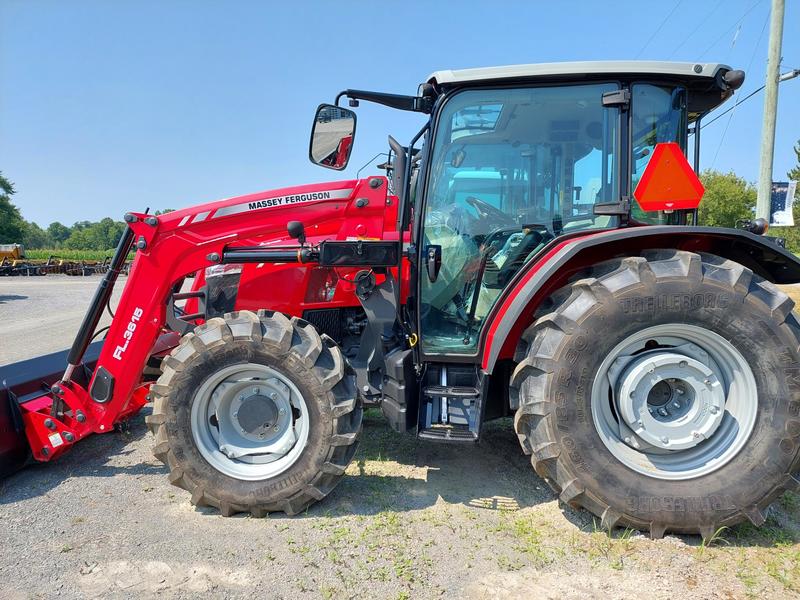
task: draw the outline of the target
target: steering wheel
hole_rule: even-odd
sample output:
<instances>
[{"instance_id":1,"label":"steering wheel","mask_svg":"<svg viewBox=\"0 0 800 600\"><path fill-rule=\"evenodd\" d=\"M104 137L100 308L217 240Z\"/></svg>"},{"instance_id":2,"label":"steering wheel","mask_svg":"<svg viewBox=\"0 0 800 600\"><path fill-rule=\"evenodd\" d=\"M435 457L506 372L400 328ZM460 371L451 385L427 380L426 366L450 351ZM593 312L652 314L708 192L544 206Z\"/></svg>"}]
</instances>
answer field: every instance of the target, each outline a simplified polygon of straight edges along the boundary
<instances>
[{"instance_id":1,"label":"steering wheel","mask_svg":"<svg viewBox=\"0 0 800 600\"><path fill-rule=\"evenodd\" d=\"M501 210L473 196L469 196L464 200L476 210L480 219L490 225L497 225L490 228L495 229L503 226L516 225L515 220L510 216Z\"/></svg>"},{"instance_id":2,"label":"steering wheel","mask_svg":"<svg viewBox=\"0 0 800 600\"><path fill-rule=\"evenodd\" d=\"M527 232L520 242L509 255L503 265L499 270L497 277L497 282L500 288L505 286L533 252L541 248L543 244L553 239L553 235L545 226L536 224L526 226Z\"/></svg>"}]
</instances>

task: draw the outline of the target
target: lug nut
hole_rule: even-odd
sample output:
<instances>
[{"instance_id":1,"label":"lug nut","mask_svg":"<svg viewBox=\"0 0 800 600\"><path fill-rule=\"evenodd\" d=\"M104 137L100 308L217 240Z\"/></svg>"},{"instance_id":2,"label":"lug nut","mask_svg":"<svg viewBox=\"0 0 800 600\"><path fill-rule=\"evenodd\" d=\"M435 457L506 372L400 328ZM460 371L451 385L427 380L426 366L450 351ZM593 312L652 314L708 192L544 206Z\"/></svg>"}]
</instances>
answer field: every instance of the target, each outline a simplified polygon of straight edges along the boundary
<instances>
[{"instance_id":1,"label":"lug nut","mask_svg":"<svg viewBox=\"0 0 800 600\"><path fill-rule=\"evenodd\" d=\"M662 408L658 410L659 415L663 416L661 417L665 417L669 416L669 414L666 409Z\"/></svg>"},{"instance_id":2,"label":"lug nut","mask_svg":"<svg viewBox=\"0 0 800 600\"><path fill-rule=\"evenodd\" d=\"M273 392L270 394L270 398L273 400L276 400L278 396L277 397L277 393Z\"/></svg>"},{"instance_id":3,"label":"lug nut","mask_svg":"<svg viewBox=\"0 0 800 600\"><path fill-rule=\"evenodd\" d=\"M48 429L53 430L56 428L55 424L52 419L47 418L44 422L44 424Z\"/></svg>"},{"instance_id":4,"label":"lug nut","mask_svg":"<svg viewBox=\"0 0 800 600\"><path fill-rule=\"evenodd\" d=\"M680 403L676 401L677 402L673 402L673 407L677 409L681 407Z\"/></svg>"},{"instance_id":5,"label":"lug nut","mask_svg":"<svg viewBox=\"0 0 800 600\"><path fill-rule=\"evenodd\" d=\"M76 419L79 423L83 423L86 421L86 417L84 413L81 411L77 411L76 415Z\"/></svg>"},{"instance_id":6,"label":"lug nut","mask_svg":"<svg viewBox=\"0 0 800 600\"><path fill-rule=\"evenodd\" d=\"M253 394L258 394L259 392L260 391L258 387L254 387L253 390Z\"/></svg>"},{"instance_id":7,"label":"lug nut","mask_svg":"<svg viewBox=\"0 0 800 600\"><path fill-rule=\"evenodd\" d=\"M678 395L683 395L685 393L683 389L681 388L676 388L676 390L675 390Z\"/></svg>"},{"instance_id":8,"label":"lug nut","mask_svg":"<svg viewBox=\"0 0 800 600\"><path fill-rule=\"evenodd\" d=\"M691 433L695 439L699 439L701 436L699 432L695 431Z\"/></svg>"},{"instance_id":9,"label":"lug nut","mask_svg":"<svg viewBox=\"0 0 800 600\"><path fill-rule=\"evenodd\" d=\"M286 412L287 411L283 408L279 409L279 415L284 415Z\"/></svg>"},{"instance_id":10,"label":"lug nut","mask_svg":"<svg viewBox=\"0 0 800 600\"><path fill-rule=\"evenodd\" d=\"M661 442L664 444L668 444L669 442L669 438L665 436L661 438Z\"/></svg>"},{"instance_id":11,"label":"lug nut","mask_svg":"<svg viewBox=\"0 0 800 600\"><path fill-rule=\"evenodd\" d=\"M719 408L715 406L711 406L709 410L710 410L711 414L716 414L719 412Z\"/></svg>"},{"instance_id":12,"label":"lug nut","mask_svg":"<svg viewBox=\"0 0 800 600\"><path fill-rule=\"evenodd\" d=\"M277 432L278 430L279 432L279 426L277 425L275 425L273 429L273 430Z\"/></svg>"},{"instance_id":13,"label":"lug nut","mask_svg":"<svg viewBox=\"0 0 800 600\"><path fill-rule=\"evenodd\" d=\"M64 432L63 436L66 441L68 442L72 442L74 441L74 437L72 433L70 432Z\"/></svg>"},{"instance_id":14,"label":"lug nut","mask_svg":"<svg viewBox=\"0 0 800 600\"><path fill-rule=\"evenodd\" d=\"M48 456L50 452L49 448L45 447L43 447L41 451L41 454L44 456Z\"/></svg>"}]
</instances>

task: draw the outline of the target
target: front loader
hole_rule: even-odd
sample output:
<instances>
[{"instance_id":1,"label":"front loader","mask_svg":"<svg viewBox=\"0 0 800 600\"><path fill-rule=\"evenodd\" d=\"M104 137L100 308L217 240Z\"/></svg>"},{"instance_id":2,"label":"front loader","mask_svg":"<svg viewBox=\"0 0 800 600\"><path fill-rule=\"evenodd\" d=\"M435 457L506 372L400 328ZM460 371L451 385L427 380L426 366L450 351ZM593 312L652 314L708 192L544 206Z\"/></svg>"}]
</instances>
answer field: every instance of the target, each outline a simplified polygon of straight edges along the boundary
<instances>
[{"instance_id":1,"label":"front loader","mask_svg":"<svg viewBox=\"0 0 800 600\"><path fill-rule=\"evenodd\" d=\"M154 454L168 467L170 482L190 492L192 504L216 506L222 514L301 511L330 494L355 454L364 406L379 406L391 427L430 443L475 444L486 420L511 415L523 451L564 503L592 511L606 527L635 527L659 537L667 531L711 535L720 527L747 519L760 526L769 503L785 490L796 490L800 436L800 327L790 299L774 285L800 282L800 261L770 238L758 219L742 230L699 227L696 212L703 190L697 176L701 119L740 88L745 74L716 63L603 62L525 65L433 73L413 96L347 89L316 111L308 155L313 163L339 171L347 166L354 141L359 100L419 114L422 127L406 147L390 137L386 176L294 187L223 200L160 215L127 213L124 233L70 351L0 368L0 472L9 475L27 460L52 461L88 434L108 432L152 402L147 422L155 438ZM132 250L136 255L109 329L96 330L125 259ZM693 137L694 172L686 160Z\"/></svg>"}]
</instances>

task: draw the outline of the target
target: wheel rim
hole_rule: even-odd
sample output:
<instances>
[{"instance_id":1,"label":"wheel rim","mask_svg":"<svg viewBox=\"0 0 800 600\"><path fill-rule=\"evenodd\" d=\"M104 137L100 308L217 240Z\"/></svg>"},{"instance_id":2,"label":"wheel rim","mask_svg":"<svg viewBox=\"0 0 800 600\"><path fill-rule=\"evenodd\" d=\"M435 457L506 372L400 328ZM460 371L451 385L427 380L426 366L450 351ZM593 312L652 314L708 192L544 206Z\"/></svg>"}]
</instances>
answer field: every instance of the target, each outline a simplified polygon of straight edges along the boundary
<instances>
[{"instance_id":1,"label":"wheel rim","mask_svg":"<svg viewBox=\"0 0 800 600\"><path fill-rule=\"evenodd\" d=\"M647 328L628 337L616 346L602 362L592 385L591 407L594 424L604 444L618 460L635 471L654 478L674 480L690 479L711 473L730 461L744 446L755 425L758 400L755 378L746 360L732 344L714 332L701 327L685 324L668 324Z\"/></svg>"},{"instance_id":2,"label":"wheel rim","mask_svg":"<svg viewBox=\"0 0 800 600\"><path fill-rule=\"evenodd\" d=\"M305 400L293 382L276 370L265 365L248 363L230 366L219 371L207 379L196 392L191 409L191 425L193 439L202 456L218 471L240 480L261 480L274 477L289 468L300 457L308 441L309 429L309 417Z\"/></svg>"}]
</instances>

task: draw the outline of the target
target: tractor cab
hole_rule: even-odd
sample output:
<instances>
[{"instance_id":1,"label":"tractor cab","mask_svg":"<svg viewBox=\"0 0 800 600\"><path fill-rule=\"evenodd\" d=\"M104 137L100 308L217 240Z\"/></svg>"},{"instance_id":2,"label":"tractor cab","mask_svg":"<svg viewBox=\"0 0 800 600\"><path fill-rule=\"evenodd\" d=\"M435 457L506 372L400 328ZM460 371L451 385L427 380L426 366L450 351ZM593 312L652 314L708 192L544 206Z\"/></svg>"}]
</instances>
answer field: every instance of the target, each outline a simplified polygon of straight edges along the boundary
<instances>
[{"instance_id":1,"label":"tractor cab","mask_svg":"<svg viewBox=\"0 0 800 600\"><path fill-rule=\"evenodd\" d=\"M412 272L406 326L419 340L414 361L433 374L430 385L449 386L448 370L471 389L479 381L487 328L496 317L498 304L537 257L559 239L618 228L645 225L686 225L696 222L692 209L642 210L633 193L658 144L673 143L687 154L690 129L695 135L695 167L697 171L699 124L703 115L727 99L743 81L743 73L718 64L608 62L545 64L435 72L412 98L346 89L337 99L347 96L354 107L363 99L430 115L408 148L391 139L395 189L404 206L398 227L410 231ZM428 398L430 406L421 412L420 427L450 422L446 397ZM456 402L473 432L477 430L479 403ZM312 162L330 167L330 161L314 161L315 149L320 144L336 145L315 127L311 145ZM341 113L343 123L355 125L355 113ZM342 138L350 149L353 131L346 126ZM422 147L411 165L409 148L416 152L415 143ZM333 107L323 104L318 114L328 115Z\"/></svg>"}]
</instances>

